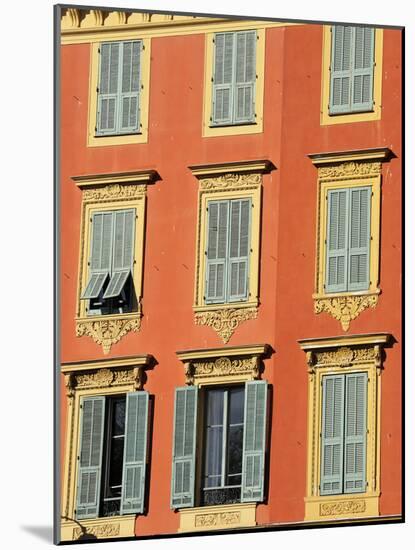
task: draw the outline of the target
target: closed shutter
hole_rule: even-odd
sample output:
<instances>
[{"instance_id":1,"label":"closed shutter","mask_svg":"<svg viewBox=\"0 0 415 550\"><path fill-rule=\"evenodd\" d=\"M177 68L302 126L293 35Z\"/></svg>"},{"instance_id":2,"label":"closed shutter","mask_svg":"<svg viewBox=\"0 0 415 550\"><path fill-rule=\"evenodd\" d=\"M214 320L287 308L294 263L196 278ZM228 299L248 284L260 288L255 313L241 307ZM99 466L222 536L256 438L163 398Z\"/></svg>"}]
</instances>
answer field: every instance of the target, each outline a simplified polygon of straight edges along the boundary
<instances>
[{"instance_id":1,"label":"closed shutter","mask_svg":"<svg viewBox=\"0 0 415 550\"><path fill-rule=\"evenodd\" d=\"M255 91L256 69L256 46L257 36L256 31L249 31L247 32L240 32L236 33L236 55L234 109L234 121L238 123L245 122L253 122L255 114Z\"/></svg>"},{"instance_id":2,"label":"closed shutter","mask_svg":"<svg viewBox=\"0 0 415 550\"><path fill-rule=\"evenodd\" d=\"M235 33L216 33L214 40L214 51L215 49L214 62L213 91L212 97L213 101L212 110L212 124L217 125L232 123L233 101L234 61L234 41Z\"/></svg>"},{"instance_id":3,"label":"closed shutter","mask_svg":"<svg viewBox=\"0 0 415 550\"><path fill-rule=\"evenodd\" d=\"M121 42L101 43L99 50L99 57L100 61L98 95L97 110L97 127L96 131L97 135L116 134L119 104L119 80L120 64Z\"/></svg>"},{"instance_id":4,"label":"closed shutter","mask_svg":"<svg viewBox=\"0 0 415 550\"><path fill-rule=\"evenodd\" d=\"M175 509L194 506L195 466L196 442L197 404L197 400L198 392L197 387L190 386L176 388L175 395L174 426L173 458L172 471L171 500L171 508Z\"/></svg>"},{"instance_id":5,"label":"closed shutter","mask_svg":"<svg viewBox=\"0 0 415 550\"><path fill-rule=\"evenodd\" d=\"M230 231L228 281L228 297L229 301L247 300L248 291L248 275L250 244L250 230L251 204L251 199L244 199L240 200L232 200L230 203Z\"/></svg>"},{"instance_id":6,"label":"closed shutter","mask_svg":"<svg viewBox=\"0 0 415 550\"><path fill-rule=\"evenodd\" d=\"M91 249L89 265L89 277L87 285L80 299L90 299L97 298L102 290L106 280L110 273L111 267L112 245L113 219L113 212L101 212L92 214L92 228Z\"/></svg>"},{"instance_id":7,"label":"closed shutter","mask_svg":"<svg viewBox=\"0 0 415 550\"><path fill-rule=\"evenodd\" d=\"M344 480L344 493L366 492L366 446L367 386L367 373L346 374L345 403L346 412L345 417Z\"/></svg>"},{"instance_id":8,"label":"closed shutter","mask_svg":"<svg viewBox=\"0 0 415 550\"><path fill-rule=\"evenodd\" d=\"M123 52L122 59L120 106L120 132L125 133L132 133L138 131L139 125L139 102L140 80L140 53L142 46L141 40L131 42L122 42L122 49Z\"/></svg>"},{"instance_id":9,"label":"closed shutter","mask_svg":"<svg viewBox=\"0 0 415 550\"><path fill-rule=\"evenodd\" d=\"M145 483L147 448L148 414L149 396L148 392L143 391L127 393L126 406L126 420L122 487L121 506L121 514L136 513L143 513L144 509Z\"/></svg>"},{"instance_id":10,"label":"closed shutter","mask_svg":"<svg viewBox=\"0 0 415 550\"><path fill-rule=\"evenodd\" d=\"M343 476L343 447L344 413L344 375L323 376L322 424L321 441L321 462L320 495L339 494L343 492L342 484Z\"/></svg>"},{"instance_id":11,"label":"closed shutter","mask_svg":"<svg viewBox=\"0 0 415 550\"><path fill-rule=\"evenodd\" d=\"M263 501L264 497L265 448L266 436L267 385L267 381L248 381L245 385L244 433L243 444L242 478L241 502Z\"/></svg>"},{"instance_id":12,"label":"closed shutter","mask_svg":"<svg viewBox=\"0 0 415 550\"><path fill-rule=\"evenodd\" d=\"M363 27L357 27L353 29L354 31L354 51L351 102L351 110L355 112L362 111L369 111L373 109L373 84L374 62L374 43L375 33L373 28Z\"/></svg>"},{"instance_id":13,"label":"closed shutter","mask_svg":"<svg viewBox=\"0 0 415 550\"><path fill-rule=\"evenodd\" d=\"M101 396L81 398L81 411L80 448L78 460L78 471L76 519L96 518L99 513L100 490L101 480L102 456L103 438L105 414L105 398Z\"/></svg>"},{"instance_id":14,"label":"closed shutter","mask_svg":"<svg viewBox=\"0 0 415 550\"><path fill-rule=\"evenodd\" d=\"M348 189L342 189L340 190L329 190L327 194L328 207L326 248L327 252L326 263L326 271L325 292L339 292L347 290L347 261L348 257L347 253L348 239L347 231L348 225Z\"/></svg>"},{"instance_id":15,"label":"closed shutter","mask_svg":"<svg viewBox=\"0 0 415 550\"><path fill-rule=\"evenodd\" d=\"M113 249L112 272L111 279L104 294L104 298L110 298L119 296L125 285L129 276L132 272L134 249L135 221L135 209L129 209L114 212L114 242Z\"/></svg>"},{"instance_id":16,"label":"closed shutter","mask_svg":"<svg viewBox=\"0 0 415 550\"><path fill-rule=\"evenodd\" d=\"M225 301L225 286L227 278L228 237L229 217L229 201L209 201L208 207L206 266L205 299L205 303L219 303Z\"/></svg>"},{"instance_id":17,"label":"closed shutter","mask_svg":"<svg viewBox=\"0 0 415 550\"><path fill-rule=\"evenodd\" d=\"M352 57L352 44L354 33L352 27L337 25L331 28L332 38L330 76L330 99L329 110L330 114L336 114L348 112L351 108L351 84L353 60Z\"/></svg>"},{"instance_id":18,"label":"closed shutter","mask_svg":"<svg viewBox=\"0 0 415 550\"><path fill-rule=\"evenodd\" d=\"M350 196L350 210L349 214L350 224L349 236L348 269L349 273L348 290L367 290L370 284L369 277L370 241L370 218L371 190L370 186L365 188L354 188L349 190Z\"/></svg>"}]
</instances>

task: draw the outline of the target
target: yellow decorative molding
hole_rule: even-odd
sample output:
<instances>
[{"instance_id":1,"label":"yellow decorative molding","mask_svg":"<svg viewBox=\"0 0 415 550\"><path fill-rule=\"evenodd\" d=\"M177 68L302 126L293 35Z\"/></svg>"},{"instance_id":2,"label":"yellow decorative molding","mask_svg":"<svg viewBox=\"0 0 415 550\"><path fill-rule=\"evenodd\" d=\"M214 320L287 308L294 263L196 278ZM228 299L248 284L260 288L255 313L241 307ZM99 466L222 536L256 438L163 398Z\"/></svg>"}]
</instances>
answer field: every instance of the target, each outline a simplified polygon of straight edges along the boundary
<instances>
[{"instance_id":1,"label":"yellow decorative molding","mask_svg":"<svg viewBox=\"0 0 415 550\"><path fill-rule=\"evenodd\" d=\"M370 307L373 308L377 305L379 293L372 293L374 294L356 295L351 295L335 296L331 297L328 293L325 298L315 298L314 303L314 311L318 314L325 311L331 315L335 319L340 321L343 330L348 331L351 321L357 317L361 312Z\"/></svg>"},{"instance_id":2,"label":"yellow decorative molding","mask_svg":"<svg viewBox=\"0 0 415 550\"><path fill-rule=\"evenodd\" d=\"M248 344L248 345L214 348L177 351L176 354L181 361L190 361L200 359L212 359L224 356L231 357L240 356L238 357L261 356L266 355L272 350L268 344Z\"/></svg>"},{"instance_id":3,"label":"yellow decorative molding","mask_svg":"<svg viewBox=\"0 0 415 550\"><path fill-rule=\"evenodd\" d=\"M106 316L99 319L89 318L91 319L76 319L76 337L87 336L92 338L97 345L102 345L103 353L108 354L113 344L118 342L129 332L135 332L139 331L141 324L141 311L139 314L127 315L120 314L115 316Z\"/></svg>"},{"instance_id":4,"label":"yellow decorative molding","mask_svg":"<svg viewBox=\"0 0 415 550\"><path fill-rule=\"evenodd\" d=\"M334 163L340 163L343 167L343 163L357 162L362 161L370 164L369 161L386 161L391 157L392 151L386 147L379 147L368 149L347 151L329 152L310 154L308 155L314 165L318 166L325 165L330 165ZM358 166L357 166L352 169L348 166L347 171L351 172L356 171L357 175L360 175L359 171L362 169ZM377 174L380 169L380 164L375 163L374 169Z\"/></svg>"},{"instance_id":5,"label":"yellow decorative molding","mask_svg":"<svg viewBox=\"0 0 415 550\"><path fill-rule=\"evenodd\" d=\"M205 531L246 527L251 527L256 525L256 503L247 503L243 504L236 504L212 506L198 507L179 510L180 522L179 532Z\"/></svg>"},{"instance_id":6,"label":"yellow decorative molding","mask_svg":"<svg viewBox=\"0 0 415 550\"><path fill-rule=\"evenodd\" d=\"M209 326L215 330L222 339L227 344L234 332L242 322L249 320L256 319L258 312L258 307L241 308L237 309L230 307L221 309L198 312L195 313L195 321L196 325L202 325Z\"/></svg>"},{"instance_id":7,"label":"yellow decorative molding","mask_svg":"<svg viewBox=\"0 0 415 550\"><path fill-rule=\"evenodd\" d=\"M259 172L262 173L266 173L276 168L271 161L264 159L266 160L252 160L223 163L219 163L188 166L194 176L199 178L205 176L211 176L235 174ZM261 183L261 179L255 181L256 186Z\"/></svg>"},{"instance_id":8,"label":"yellow decorative molding","mask_svg":"<svg viewBox=\"0 0 415 550\"><path fill-rule=\"evenodd\" d=\"M351 518L349 519L372 517L379 517L379 494L359 494L355 495L352 494L348 495L336 495L331 497L307 498L305 500L306 511L305 516L305 521L316 521Z\"/></svg>"},{"instance_id":9,"label":"yellow decorative molding","mask_svg":"<svg viewBox=\"0 0 415 550\"><path fill-rule=\"evenodd\" d=\"M378 344L385 345L391 341L391 334L387 333L372 333L368 334L362 334L338 336L334 337L302 339L298 341L301 348L305 351L316 350L320 350L328 348L359 346L374 346Z\"/></svg>"},{"instance_id":10,"label":"yellow decorative molding","mask_svg":"<svg viewBox=\"0 0 415 550\"><path fill-rule=\"evenodd\" d=\"M138 355L123 357L121 357L84 361L66 362L62 363L61 370L64 373L82 371L89 369L105 369L122 366L127 367L142 366L150 364L153 358L152 355L146 354L148 355Z\"/></svg>"},{"instance_id":11,"label":"yellow decorative molding","mask_svg":"<svg viewBox=\"0 0 415 550\"><path fill-rule=\"evenodd\" d=\"M91 187L110 186L110 190L114 190L114 184L118 184L118 188L123 189L126 187L136 188L138 192L143 188L145 192L145 186L142 187L135 185L126 186L126 184L135 184L150 183L159 177L156 170L151 169L149 170L145 170L120 173L98 174L91 174L75 176L71 178L79 188L84 189Z\"/></svg>"},{"instance_id":12,"label":"yellow decorative molding","mask_svg":"<svg viewBox=\"0 0 415 550\"><path fill-rule=\"evenodd\" d=\"M98 539L116 538L123 537L133 537L135 534L135 525L136 515L130 515L128 516L119 516L91 519L79 521L74 521L66 520L61 522L61 541L84 541Z\"/></svg>"}]
</instances>

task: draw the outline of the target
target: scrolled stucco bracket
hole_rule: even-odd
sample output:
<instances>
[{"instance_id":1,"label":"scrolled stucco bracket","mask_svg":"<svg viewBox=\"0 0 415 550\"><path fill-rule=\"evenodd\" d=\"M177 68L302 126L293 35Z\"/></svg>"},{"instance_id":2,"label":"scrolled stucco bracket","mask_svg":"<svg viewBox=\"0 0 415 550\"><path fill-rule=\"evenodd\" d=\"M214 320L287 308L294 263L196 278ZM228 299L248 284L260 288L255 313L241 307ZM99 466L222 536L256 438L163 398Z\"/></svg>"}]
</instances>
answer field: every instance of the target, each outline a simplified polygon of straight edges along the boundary
<instances>
[{"instance_id":1,"label":"scrolled stucco bracket","mask_svg":"<svg viewBox=\"0 0 415 550\"><path fill-rule=\"evenodd\" d=\"M350 322L359 316L365 309L377 307L379 292L375 293L360 295L353 295L317 297L314 298L314 310L316 314L326 312L331 315L334 319L340 321L343 331L347 332L350 327Z\"/></svg>"},{"instance_id":2,"label":"scrolled stucco bracket","mask_svg":"<svg viewBox=\"0 0 415 550\"><path fill-rule=\"evenodd\" d=\"M130 332L138 332L141 325L141 312L137 315L132 316L128 315L124 316L120 315L116 317L96 320L97 319L76 319L76 337L87 336L91 337L94 342L102 346L103 352L106 356L110 352L112 345L120 341L123 336Z\"/></svg>"},{"instance_id":3,"label":"scrolled stucco bracket","mask_svg":"<svg viewBox=\"0 0 415 550\"><path fill-rule=\"evenodd\" d=\"M250 307L246 308L228 308L214 309L207 311L195 312L195 325L204 325L213 328L222 339L225 344L228 343L235 331L242 322L253 319L256 319L258 314L258 307Z\"/></svg>"}]
</instances>

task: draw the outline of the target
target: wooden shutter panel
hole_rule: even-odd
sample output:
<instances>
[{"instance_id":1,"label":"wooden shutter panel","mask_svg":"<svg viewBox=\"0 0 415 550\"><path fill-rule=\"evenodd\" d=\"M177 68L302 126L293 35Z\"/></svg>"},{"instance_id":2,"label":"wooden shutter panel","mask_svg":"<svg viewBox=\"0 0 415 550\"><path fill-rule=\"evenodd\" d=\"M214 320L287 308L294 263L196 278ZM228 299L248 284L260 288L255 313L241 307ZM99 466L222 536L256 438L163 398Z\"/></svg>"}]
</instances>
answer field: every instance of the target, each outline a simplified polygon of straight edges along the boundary
<instances>
[{"instance_id":1,"label":"wooden shutter panel","mask_svg":"<svg viewBox=\"0 0 415 550\"><path fill-rule=\"evenodd\" d=\"M125 285L132 270L134 257L135 231L135 225L136 209L114 211L114 237L112 267L112 272L111 279L104 294L104 298L110 298L119 296Z\"/></svg>"},{"instance_id":2,"label":"wooden shutter panel","mask_svg":"<svg viewBox=\"0 0 415 550\"><path fill-rule=\"evenodd\" d=\"M140 81L140 54L142 47L141 41L122 42L122 57L121 80L120 103L120 133L133 133L138 131L139 127L139 103Z\"/></svg>"},{"instance_id":3,"label":"wooden shutter panel","mask_svg":"<svg viewBox=\"0 0 415 550\"><path fill-rule=\"evenodd\" d=\"M213 102L212 109L212 125L218 125L231 123L233 109L234 51L235 33L216 33L214 40L214 66L213 89L212 98Z\"/></svg>"},{"instance_id":4,"label":"wooden shutter panel","mask_svg":"<svg viewBox=\"0 0 415 550\"><path fill-rule=\"evenodd\" d=\"M339 494L343 492L342 486L343 474L343 444L344 422L344 375L323 376L322 424L321 441L321 460L320 495Z\"/></svg>"},{"instance_id":5,"label":"wooden shutter panel","mask_svg":"<svg viewBox=\"0 0 415 550\"><path fill-rule=\"evenodd\" d=\"M364 111L369 111L373 109L373 84L374 62L374 45L375 33L373 28L363 27L357 27L353 29L354 31L354 45L353 68L352 82L351 105L351 110L355 112Z\"/></svg>"},{"instance_id":6,"label":"wooden shutter panel","mask_svg":"<svg viewBox=\"0 0 415 550\"><path fill-rule=\"evenodd\" d=\"M267 381L248 381L245 385L244 433L243 444L242 476L241 502L263 501L264 496L265 447L266 437L267 386Z\"/></svg>"},{"instance_id":7,"label":"wooden shutter panel","mask_svg":"<svg viewBox=\"0 0 415 550\"><path fill-rule=\"evenodd\" d=\"M338 114L350 111L351 107L351 91L352 75L351 73L353 64L352 53L352 42L354 34L352 27L337 25L332 27L332 36L330 76L330 93L329 114Z\"/></svg>"},{"instance_id":8,"label":"wooden shutter panel","mask_svg":"<svg viewBox=\"0 0 415 550\"><path fill-rule=\"evenodd\" d=\"M96 134L101 135L112 134L116 133L117 126L119 95L119 78L121 42L112 42L110 43L104 43L100 45L99 83L98 90L97 113L97 125Z\"/></svg>"},{"instance_id":9,"label":"wooden shutter panel","mask_svg":"<svg viewBox=\"0 0 415 550\"><path fill-rule=\"evenodd\" d=\"M94 518L98 516L99 510L102 458L103 437L105 414L105 398L102 396L88 397L81 398L80 443L78 462L78 472L76 518L79 519Z\"/></svg>"},{"instance_id":10,"label":"wooden shutter panel","mask_svg":"<svg viewBox=\"0 0 415 550\"><path fill-rule=\"evenodd\" d=\"M176 387L175 394L174 427L173 458L172 471L171 502L171 508L175 509L194 506L195 465L196 443L197 403L198 390L196 386Z\"/></svg>"},{"instance_id":11,"label":"wooden shutter panel","mask_svg":"<svg viewBox=\"0 0 415 550\"><path fill-rule=\"evenodd\" d=\"M329 190L327 194L328 209L327 214L326 263L325 292L339 292L347 290L347 261L348 257L347 253L348 237L348 189L342 189L340 190Z\"/></svg>"},{"instance_id":12,"label":"wooden shutter panel","mask_svg":"<svg viewBox=\"0 0 415 550\"><path fill-rule=\"evenodd\" d=\"M225 285L227 278L228 237L229 220L229 201L208 201L207 241L206 260L205 303L220 303L225 301Z\"/></svg>"},{"instance_id":13,"label":"wooden shutter panel","mask_svg":"<svg viewBox=\"0 0 415 550\"><path fill-rule=\"evenodd\" d=\"M127 393L126 404L126 421L124 450L123 473L121 505L121 514L138 513L143 513L144 509L147 445L149 394L145 391L132 392Z\"/></svg>"},{"instance_id":14,"label":"wooden shutter panel","mask_svg":"<svg viewBox=\"0 0 415 550\"><path fill-rule=\"evenodd\" d=\"M366 419L367 413L367 373L346 374L345 403L345 432L344 455L344 493L366 492L366 427L367 423Z\"/></svg>"},{"instance_id":15,"label":"wooden shutter panel","mask_svg":"<svg viewBox=\"0 0 415 550\"><path fill-rule=\"evenodd\" d=\"M256 62L256 46L257 36L256 31L249 31L247 32L239 32L235 33L236 39L236 61L235 76L234 109L234 121L238 123L245 122L254 122L255 110L254 106L255 100Z\"/></svg>"},{"instance_id":16,"label":"wooden shutter panel","mask_svg":"<svg viewBox=\"0 0 415 550\"><path fill-rule=\"evenodd\" d=\"M251 199L243 199L239 200L232 200L230 203L230 231L228 279L228 301L235 301L246 300L248 295L248 276L250 245L250 230L251 204Z\"/></svg>"},{"instance_id":17,"label":"wooden shutter panel","mask_svg":"<svg viewBox=\"0 0 415 550\"><path fill-rule=\"evenodd\" d=\"M106 280L110 273L111 269L112 242L113 224L113 212L100 212L92 214L92 226L91 247L89 267L89 277L87 285L80 299L88 299L97 298L102 290Z\"/></svg>"},{"instance_id":18,"label":"wooden shutter panel","mask_svg":"<svg viewBox=\"0 0 415 550\"><path fill-rule=\"evenodd\" d=\"M348 269L348 290L368 290L370 283L369 267L370 253L370 217L371 195L371 187L357 188L350 189L349 236Z\"/></svg>"}]
</instances>

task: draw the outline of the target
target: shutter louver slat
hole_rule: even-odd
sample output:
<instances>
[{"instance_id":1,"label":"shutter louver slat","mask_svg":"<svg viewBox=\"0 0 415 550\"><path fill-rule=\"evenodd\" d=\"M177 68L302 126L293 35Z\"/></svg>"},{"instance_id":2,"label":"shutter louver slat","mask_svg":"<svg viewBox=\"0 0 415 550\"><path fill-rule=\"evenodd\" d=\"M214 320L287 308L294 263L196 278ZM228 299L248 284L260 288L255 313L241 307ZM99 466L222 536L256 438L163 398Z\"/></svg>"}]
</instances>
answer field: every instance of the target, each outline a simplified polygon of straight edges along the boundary
<instances>
[{"instance_id":1,"label":"shutter louver slat","mask_svg":"<svg viewBox=\"0 0 415 550\"><path fill-rule=\"evenodd\" d=\"M248 287L247 280L248 276L250 216L251 210L251 199L243 199L241 200L232 200L230 204L231 211L230 216L230 244L229 267L229 301L238 301L247 299Z\"/></svg>"},{"instance_id":2,"label":"shutter louver slat","mask_svg":"<svg viewBox=\"0 0 415 550\"><path fill-rule=\"evenodd\" d=\"M367 290L370 284L369 277L370 243L370 213L371 191L370 187L364 188L354 188L350 190L350 226L349 249L349 256L348 263L349 267L348 286L348 290Z\"/></svg>"},{"instance_id":3,"label":"shutter louver slat","mask_svg":"<svg viewBox=\"0 0 415 550\"><path fill-rule=\"evenodd\" d=\"M213 98L212 114L212 124L225 124L231 122L232 108L233 101L232 96L233 68L234 46L234 33L219 33L215 35L214 77L212 100Z\"/></svg>"},{"instance_id":4,"label":"shutter louver slat","mask_svg":"<svg viewBox=\"0 0 415 550\"><path fill-rule=\"evenodd\" d=\"M101 44L100 65L100 80L98 97L97 130L98 135L112 134L116 132L117 106L120 53L120 43L107 43Z\"/></svg>"},{"instance_id":5,"label":"shutter louver slat","mask_svg":"<svg viewBox=\"0 0 415 550\"><path fill-rule=\"evenodd\" d=\"M328 190L328 200L327 233L326 284L326 292L339 292L347 290L347 238L348 216L348 201L347 190Z\"/></svg>"},{"instance_id":6,"label":"shutter louver slat","mask_svg":"<svg viewBox=\"0 0 415 550\"><path fill-rule=\"evenodd\" d=\"M248 32L240 32L236 33L236 63L235 72L236 76L235 81L235 103L234 107L235 111L234 118L235 122L252 122L254 119L254 102L255 72L256 31L250 31Z\"/></svg>"},{"instance_id":7,"label":"shutter louver slat","mask_svg":"<svg viewBox=\"0 0 415 550\"><path fill-rule=\"evenodd\" d=\"M353 28L337 25L332 27L332 47L331 60L330 83L330 99L329 110L330 114L344 113L350 110L351 67L351 57L353 33Z\"/></svg>"},{"instance_id":8,"label":"shutter louver slat","mask_svg":"<svg viewBox=\"0 0 415 550\"><path fill-rule=\"evenodd\" d=\"M366 417L367 411L366 407L367 395L367 373L359 373L355 374L348 374L346 377L345 400L346 404L345 423L344 493L365 492L366 488L366 474L365 470L366 462Z\"/></svg>"},{"instance_id":9,"label":"shutter louver slat","mask_svg":"<svg viewBox=\"0 0 415 550\"><path fill-rule=\"evenodd\" d=\"M134 42L123 42L123 56L120 99L121 111L120 131L123 133L132 133L138 130L139 117L138 112L139 105L140 59L141 42L138 41Z\"/></svg>"},{"instance_id":10,"label":"shutter louver slat","mask_svg":"<svg viewBox=\"0 0 415 550\"><path fill-rule=\"evenodd\" d=\"M352 97L351 110L354 112L371 110L373 107L373 81L374 59L374 29L366 27L356 27L354 30L354 53L352 77Z\"/></svg>"},{"instance_id":11,"label":"shutter louver slat","mask_svg":"<svg viewBox=\"0 0 415 550\"><path fill-rule=\"evenodd\" d=\"M226 263L228 243L229 205L228 201L209 201L208 206L207 236L208 240L207 245L206 278L206 292L205 303L216 303L225 301L225 289Z\"/></svg>"},{"instance_id":12,"label":"shutter louver slat","mask_svg":"<svg viewBox=\"0 0 415 550\"><path fill-rule=\"evenodd\" d=\"M101 292L110 273L111 267L113 219L113 212L102 212L100 213L94 213L92 217L92 234L90 264L89 278L85 289L81 296L81 299L88 299L97 298Z\"/></svg>"}]
</instances>

